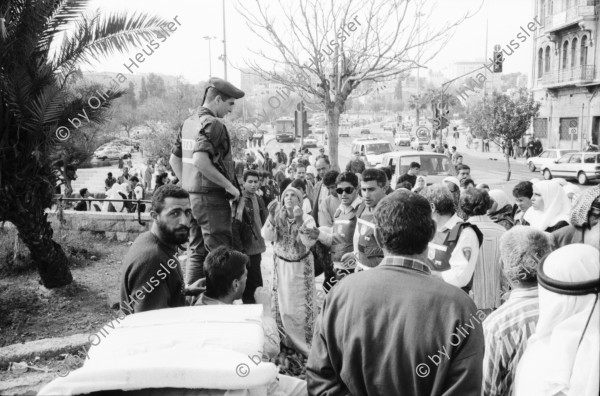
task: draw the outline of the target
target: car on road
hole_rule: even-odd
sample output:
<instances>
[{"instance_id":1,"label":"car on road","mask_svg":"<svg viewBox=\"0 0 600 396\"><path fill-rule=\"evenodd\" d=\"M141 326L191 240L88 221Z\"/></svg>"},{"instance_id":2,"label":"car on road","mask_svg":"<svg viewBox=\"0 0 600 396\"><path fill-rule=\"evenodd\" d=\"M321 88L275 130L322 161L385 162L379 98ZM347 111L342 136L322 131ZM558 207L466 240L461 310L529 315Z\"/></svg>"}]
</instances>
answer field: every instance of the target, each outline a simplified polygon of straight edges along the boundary
<instances>
[{"instance_id":1,"label":"car on road","mask_svg":"<svg viewBox=\"0 0 600 396\"><path fill-rule=\"evenodd\" d=\"M316 148L317 146L317 138L313 135L309 135L305 137L304 136L303 141L304 147L312 147Z\"/></svg>"},{"instance_id":2,"label":"car on road","mask_svg":"<svg viewBox=\"0 0 600 396\"><path fill-rule=\"evenodd\" d=\"M418 175L425 176L428 185L442 182L444 178L456 175L455 169L447 155L430 152L422 152L398 151L383 155L381 165L392 167L393 175L390 183L392 188L395 189L397 180L408 170L411 162L418 162L421 166Z\"/></svg>"},{"instance_id":3,"label":"car on road","mask_svg":"<svg viewBox=\"0 0 600 396\"><path fill-rule=\"evenodd\" d=\"M555 161L560 158L565 154L575 152L577 151L575 150L557 149L547 149L541 152L538 156L530 157L527 161L528 168L532 172L536 171L536 169L542 169L547 165L551 164Z\"/></svg>"},{"instance_id":4,"label":"car on road","mask_svg":"<svg viewBox=\"0 0 600 396\"><path fill-rule=\"evenodd\" d=\"M362 159L367 167L373 167L381 163L384 154L394 151L393 147L390 142L381 139L373 138L361 138L353 140L351 147L351 153L359 152Z\"/></svg>"},{"instance_id":5,"label":"car on road","mask_svg":"<svg viewBox=\"0 0 600 396\"><path fill-rule=\"evenodd\" d=\"M394 141L397 146L410 146L411 144L411 137L409 133L405 132L401 132L396 135L396 136Z\"/></svg>"},{"instance_id":6,"label":"car on road","mask_svg":"<svg viewBox=\"0 0 600 396\"><path fill-rule=\"evenodd\" d=\"M316 135L321 135L325 133L325 129L323 128L315 128L314 132L312 132Z\"/></svg>"},{"instance_id":7,"label":"car on road","mask_svg":"<svg viewBox=\"0 0 600 396\"><path fill-rule=\"evenodd\" d=\"M420 136L418 137L412 137L411 139L410 146L412 150L422 151L422 150L426 149L429 145L430 140L429 137Z\"/></svg>"},{"instance_id":8,"label":"car on road","mask_svg":"<svg viewBox=\"0 0 600 396\"><path fill-rule=\"evenodd\" d=\"M549 164L545 164L541 172L545 180L549 180L555 177L561 177L567 179L575 179L582 185L591 180L600 180L600 152L572 152L566 154Z\"/></svg>"},{"instance_id":9,"label":"car on road","mask_svg":"<svg viewBox=\"0 0 600 396\"><path fill-rule=\"evenodd\" d=\"M383 126L383 131L385 132L387 131L392 132L393 130L393 126L389 124Z\"/></svg>"},{"instance_id":10,"label":"car on road","mask_svg":"<svg viewBox=\"0 0 600 396\"><path fill-rule=\"evenodd\" d=\"M340 127L338 135L340 137L350 137L350 129L348 128L344 128Z\"/></svg>"},{"instance_id":11,"label":"car on road","mask_svg":"<svg viewBox=\"0 0 600 396\"><path fill-rule=\"evenodd\" d=\"M362 128L364 129L361 129L360 133L361 135L364 134L369 134L371 133L370 129L366 128Z\"/></svg>"},{"instance_id":12,"label":"car on road","mask_svg":"<svg viewBox=\"0 0 600 396\"><path fill-rule=\"evenodd\" d=\"M120 149L107 147L99 150L95 150L94 156L100 160L122 159L126 159L131 157L131 153L127 150Z\"/></svg>"}]
</instances>

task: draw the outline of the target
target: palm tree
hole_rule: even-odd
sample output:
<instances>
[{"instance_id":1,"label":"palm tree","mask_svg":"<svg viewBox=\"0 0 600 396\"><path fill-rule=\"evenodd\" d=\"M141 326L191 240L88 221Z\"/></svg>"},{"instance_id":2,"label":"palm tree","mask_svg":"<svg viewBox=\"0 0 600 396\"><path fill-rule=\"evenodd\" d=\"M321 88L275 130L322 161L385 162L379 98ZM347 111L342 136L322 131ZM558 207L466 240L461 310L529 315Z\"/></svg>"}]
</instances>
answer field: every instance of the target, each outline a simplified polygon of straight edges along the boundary
<instances>
[{"instance_id":1,"label":"palm tree","mask_svg":"<svg viewBox=\"0 0 600 396\"><path fill-rule=\"evenodd\" d=\"M54 288L69 284L72 280L67 258L61 246L52 239L53 231L47 219L46 209L52 206L57 176L52 166L65 147L60 138L64 138L68 121L85 109L90 122L99 123L105 121L106 111L113 99L124 93L120 88L114 87L105 92L105 100L96 110L88 104L88 98L78 98L68 94L67 86L70 77L79 65L116 52L123 53L146 40L153 39L168 22L163 19L142 14L127 15L121 14L102 16L98 12L86 18L83 13L90 0L10 0L0 2L0 221L10 221L16 226L20 238L29 249L45 287Z\"/></svg>"},{"instance_id":2,"label":"palm tree","mask_svg":"<svg viewBox=\"0 0 600 396\"><path fill-rule=\"evenodd\" d=\"M416 111L416 121L415 126L419 126L420 118L420 114L421 110L426 110L429 103L428 101L429 97L426 93L422 93L418 95L411 95L408 104L410 109Z\"/></svg>"}]
</instances>

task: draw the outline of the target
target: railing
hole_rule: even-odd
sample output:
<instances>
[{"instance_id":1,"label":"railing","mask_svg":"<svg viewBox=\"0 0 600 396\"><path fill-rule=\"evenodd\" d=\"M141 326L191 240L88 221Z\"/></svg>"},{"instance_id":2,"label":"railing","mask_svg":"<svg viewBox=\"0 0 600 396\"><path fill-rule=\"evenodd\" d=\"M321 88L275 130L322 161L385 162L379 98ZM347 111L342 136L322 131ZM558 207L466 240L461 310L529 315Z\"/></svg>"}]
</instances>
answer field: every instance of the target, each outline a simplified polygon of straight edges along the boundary
<instances>
[{"instance_id":1,"label":"railing","mask_svg":"<svg viewBox=\"0 0 600 396\"><path fill-rule=\"evenodd\" d=\"M594 16L595 11L594 9L600 2L599 0L575 0L575 5L568 8L568 9L557 12L552 15L546 15L543 19L544 30L547 30L552 28L570 24L577 21L582 17L587 16Z\"/></svg>"},{"instance_id":2,"label":"railing","mask_svg":"<svg viewBox=\"0 0 600 396\"><path fill-rule=\"evenodd\" d=\"M573 82L586 82L593 81L595 76L595 65L584 65L576 67L545 73L539 80L541 85L552 85Z\"/></svg>"},{"instance_id":3,"label":"railing","mask_svg":"<svg viewBox=\"0 0 600 396\"><path fill-rule=\"evenodd\" d=\"M78 202L83 201L87 201L92 202L97 201L102 203L107 202L129 202L136 203L136 211L138 215L138 223L141 225L145 225L145 222L141 220L141 203L147 203L151 204L153 202L149 200L135 199L110 199L88 198L66 198L61 195L54 198L59 202L57 211L61 212L60 217L62 217L63 205L63 201L69 202L70 201L76 201Z\"/></svg>"}]
</instances>

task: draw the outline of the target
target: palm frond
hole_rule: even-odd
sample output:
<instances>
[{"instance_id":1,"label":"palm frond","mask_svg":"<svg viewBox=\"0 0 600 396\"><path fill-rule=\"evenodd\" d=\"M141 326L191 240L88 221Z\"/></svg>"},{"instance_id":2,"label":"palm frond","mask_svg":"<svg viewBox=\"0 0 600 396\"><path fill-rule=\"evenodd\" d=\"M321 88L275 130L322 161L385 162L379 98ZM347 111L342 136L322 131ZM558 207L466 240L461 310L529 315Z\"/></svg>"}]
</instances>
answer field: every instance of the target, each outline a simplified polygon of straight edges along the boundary
<instances>
[{"instance_id":1,"label":"palm frond","mask_svg":"<svg viewBox=\"0 0 600 396\"><path fill-rule=\"evenodd\" d=\"M165 26L170 22L157 16L152 17L143 13L130 15L122 14L115 14L103 17L97 13L92 17L86 17L78 25L75 33L69 37L65 37L60 51L53 61L54 68L64 74L76 64L81 63L90 63L94 60L98 61L100 56L107 56L116 53L123 53L132 49L137 45L142 45L142 39L149 41L162 31L161 27Z\"/></svg>"}]
</instances>

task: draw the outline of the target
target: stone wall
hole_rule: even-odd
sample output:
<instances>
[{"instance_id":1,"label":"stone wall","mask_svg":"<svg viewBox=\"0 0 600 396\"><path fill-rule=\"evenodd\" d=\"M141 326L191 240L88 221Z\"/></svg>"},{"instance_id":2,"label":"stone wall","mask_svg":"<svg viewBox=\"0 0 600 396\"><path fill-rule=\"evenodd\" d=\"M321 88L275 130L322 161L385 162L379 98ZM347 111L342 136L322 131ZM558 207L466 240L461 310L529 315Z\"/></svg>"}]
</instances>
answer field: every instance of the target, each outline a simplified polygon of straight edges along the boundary
<instances>
[{"instance_id":1,"label":"stone wall","mask_svg":"<svg viewBox=\"0 0 600 396\"><path fill-rule=\"evenodd\" d=\"M110 240L117 240L122 242L135 240L139 234L149 230L152 224L152 220L149 213L142 213L141 218L145 225L139 225L137 213L84 212L80 212L72 210L63 211L65 223L61 226L64 230L80 232L83 236L103 236ZM55 211L48 211L48 220L50 221L55 232L59 229L60 225Z\"/></svg>"}]
</instances>

